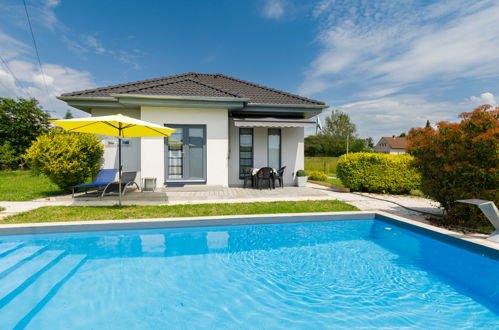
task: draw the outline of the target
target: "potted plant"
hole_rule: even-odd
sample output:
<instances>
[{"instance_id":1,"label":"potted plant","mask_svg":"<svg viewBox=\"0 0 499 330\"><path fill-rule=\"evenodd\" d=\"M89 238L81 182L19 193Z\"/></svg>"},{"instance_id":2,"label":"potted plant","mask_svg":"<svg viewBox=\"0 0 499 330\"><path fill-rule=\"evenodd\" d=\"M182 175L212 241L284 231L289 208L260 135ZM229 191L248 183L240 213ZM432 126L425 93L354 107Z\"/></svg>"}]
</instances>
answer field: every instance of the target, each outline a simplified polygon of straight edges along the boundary
<instances>
[{"instance_id":1,"label":"potted plant","mask_svg":"<svg viewBox=\"0 0 499 330\"><path fill-rule=\"evenodd\" d=\"M295 175L296 175L296 185L299 187L304 187L306 186L307 178L307 172L304 170L298 170Z\"/></svg>"}]
</instances>

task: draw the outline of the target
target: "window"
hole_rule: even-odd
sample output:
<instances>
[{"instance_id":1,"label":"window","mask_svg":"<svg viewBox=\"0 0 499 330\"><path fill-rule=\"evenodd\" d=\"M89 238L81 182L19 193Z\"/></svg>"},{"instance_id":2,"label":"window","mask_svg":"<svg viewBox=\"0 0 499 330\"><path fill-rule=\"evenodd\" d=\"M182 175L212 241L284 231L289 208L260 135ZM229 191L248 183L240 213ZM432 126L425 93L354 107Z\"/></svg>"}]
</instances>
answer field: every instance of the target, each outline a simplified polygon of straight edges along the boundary
<instances>
[{"instance_id":1,"label":"window","mask_svg":"<svg viewBox=\"0 0 499 330\"><path fill-rule=\"evenodd\" d=\"M166 164L165 168L166 172L166 181L206 182L206 125L166 125L176 130L169 138L165 138L166 150L165 155Z\"/></svg>"},{"instance_id":2,"label":"window","mask_svg":"<svg viewBox=\"0 0 499 330\"><path fill-rule=\"evenodd\" d=\"M253 167L253 128L240 128L239 131L239 174L240 178L244 178L244 174L250 173L249 172Z\"/></svg>"},{"instance_id":3,"label":"window","mask_svg":"<svg viewBox=\"0 0 499 330\"><path fill-rule=\"evenodd\" d=\"M279 169L281 166L281 129L277 128L269 128L268 131L268 166L275 169Z\"/></svg>"}]
</instances>

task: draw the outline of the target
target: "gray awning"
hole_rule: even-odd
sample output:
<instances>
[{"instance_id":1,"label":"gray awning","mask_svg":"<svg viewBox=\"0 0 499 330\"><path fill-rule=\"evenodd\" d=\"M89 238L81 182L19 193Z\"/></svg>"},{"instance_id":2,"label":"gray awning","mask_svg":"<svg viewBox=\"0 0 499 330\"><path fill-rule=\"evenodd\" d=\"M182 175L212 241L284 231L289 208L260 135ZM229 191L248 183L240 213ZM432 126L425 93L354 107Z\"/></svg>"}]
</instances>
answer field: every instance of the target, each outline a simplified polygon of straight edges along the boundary
<instances>
[{"instance_id":1,"label":"gray awning","mask_svg":"<svg viewBox=\"0 0 499 330\"><path fill-rule=\"evenodd\" d=\"M271 117L259 118L250 117L248 118L239 118L234 117L234 125L237 127L315 127L317 122L306 119L300 119L278 118Z\"/></svg>"}]
</instances>

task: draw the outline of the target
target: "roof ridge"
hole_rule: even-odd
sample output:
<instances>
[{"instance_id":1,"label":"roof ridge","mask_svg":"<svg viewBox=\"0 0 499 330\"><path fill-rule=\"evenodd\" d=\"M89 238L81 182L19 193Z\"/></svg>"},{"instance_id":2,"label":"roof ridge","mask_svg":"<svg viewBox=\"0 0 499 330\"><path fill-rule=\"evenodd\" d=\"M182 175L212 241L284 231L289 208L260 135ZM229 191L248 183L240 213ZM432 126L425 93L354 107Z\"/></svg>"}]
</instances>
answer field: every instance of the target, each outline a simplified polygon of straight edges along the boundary
<instances>
[{"instance_id":1,"label":"roof ridge","mask_svg":"<svg viewBox=\"0 0 499 330\"><path fill-rule=\"evenodd\" d=\"M165 76L153 78L142 80L130 82L119 84L110 85L102 87L98 87L65 93L62 94L62 96L70 94L77 94L90 92L97 91L108 90L114 88L129 86L137 85L137 84L154 82L159 80L168 79L166 80L175 79L184 76L195 74L194 72L188 72L186 73L178 74L169 76Z\"/></svg>"},{"instance_id":2,"label":"roof ridge","mask_svg":"<svg viewBox=\"0 0 499 330\"><path fill-rule=\"evenodd\" d=\"M217 76L221 76L225 78L240 82L249 85L276 92L280 94L293 97L299 99L303 101L306 101L314 103L321 105L325 105L325 103L317 100L315 100L295 94L276 89L266 86L251 82L240 79L222 74L223 73L217 73L215 74L206 74L208 75Z\"/></svg>"},{"instance_id":3,"label":"roof ridge","mask_svg":"<svg viewBox=\"0 0 499 330\"><path fill-rule=\"evenodd\" d=\"M190 78L185 78L183 79L178 79L166 82L158 85L139 88L138 88L133 91L139 91L151 88L159 87L160 86L164 86L184 81L190 81L221 92L240 98L244 97L238 94L206 83Z\"/></svg>"}]
</instances>

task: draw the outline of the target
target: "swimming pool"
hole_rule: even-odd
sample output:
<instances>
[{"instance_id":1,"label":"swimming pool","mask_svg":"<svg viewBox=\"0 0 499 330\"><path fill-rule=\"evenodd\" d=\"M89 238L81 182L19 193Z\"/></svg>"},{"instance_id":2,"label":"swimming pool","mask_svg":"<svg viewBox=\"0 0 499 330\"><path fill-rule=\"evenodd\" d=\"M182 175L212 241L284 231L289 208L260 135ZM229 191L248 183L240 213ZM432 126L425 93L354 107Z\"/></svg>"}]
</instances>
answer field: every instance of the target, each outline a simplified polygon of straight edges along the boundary
<instances>
[{"instance_id":1,"label":"swimming pool","mask_svg":"<svg viewBox=\"0 0 499 330\"><path fill-rule=\"evenodd\" d=\"M456 245L452 240L447 241L385 217L379 219L322 221L226 226L83 232L28 235L0 236L0 328L57 329L67 328L76 329L216 328L388 328L495 328L499 322L499 260L497 251Z\"/></svg>"}]
</instances>

